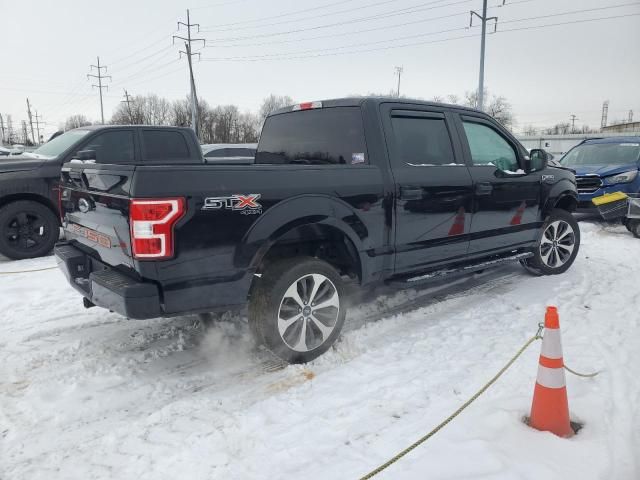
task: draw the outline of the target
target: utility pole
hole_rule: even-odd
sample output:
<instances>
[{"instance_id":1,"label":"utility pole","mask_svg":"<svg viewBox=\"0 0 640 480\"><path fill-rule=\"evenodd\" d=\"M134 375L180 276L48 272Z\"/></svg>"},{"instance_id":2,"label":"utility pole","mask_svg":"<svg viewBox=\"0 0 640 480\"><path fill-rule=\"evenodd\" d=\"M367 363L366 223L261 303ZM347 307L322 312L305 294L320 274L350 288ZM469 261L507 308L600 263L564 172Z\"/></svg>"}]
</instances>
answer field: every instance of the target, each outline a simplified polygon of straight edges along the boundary
<instances>
[{"instance_id":1,"label":"utility pole","mask_svg":"<svg viewBox=\"0 0 640 480\"><path fill-rule=\"evenodd\" d=\"M40 131L39 127L40 123L43 123L44 125L44 121L41 121L42 116L39 116L37 110L36 110L35 114L36 122L36 126L38 138L38 144L40 144L42 143L42 139L40 135Z\"/></svg>"},{"instance_id":2,"label":"utility pole","mask_svg":"<svg viewBox=\"0 0 640 480\"><path fill-rule=\"evenodd\" d=\"M4 121L1 113L0 116L0 145L1 147L4 143L5 137L5 132Z\"/></svg>"},{"instance_id":3,"label":"utility pole","mask_svg":"<svg viewBox=\"0 0 640 480\"><path fill-rule=\"evenodd\" d=\"M35 138L31 110L31 109L28 97L26 100L27 104L28 111L28 115L30 126L31 132L32 142L35 146Z\"/></svg>"},{"instance_id":4,"label":"utility pole","mask_svg":"<svg viewBox=\"0 0 640 480\"><path fill-rule=\"evenodd\" d=\"M200 53L192 53L191 45L192 43L202 41L204 46L206 44L206 40L202 38L191 38L191 28L196 26L199 33L200 24L190 24L190 13L188 8L187 11L187 22L185 23L178 20L178 31L181 25L187 28L187 37L177 36L175 35L172 37L174 44L176 39L184 40L185 44L185 51L179 51L180 59L184 53L188 60L189 73L190 77L191 101L191 107L192 127L198 137L198 107L196 90L191 57L196 54L200 58Z\"/></svg>"},{"instance_id":5,"label":"utility pole","mask_svg":"<svg viewBox=\"0 0 640 480\"><path fill-rule=\"evenodd\" d=\"M397 93L396 95L399 99L400 95L400 90L401 76L403 72L403 67L401 66L396 66L395 69L395 71L398 77L397 86Z\"/></svg>"},{"instance_id":6,"label":"utility pole","mask_svg":"<svg viewBox=\"0 0 640 480\"><path fill-rule=\"evenodd\" d=\"M121 103L126 103L127 105L127 109L129 117L129 124L133 124L132 113L130 103L131 102L130 97L126 89L122 89L124 90L124 94L125 100L121 101Z\"/></svg>"},{"instance_id":7,"label":"utility pole","mask_svg":"<svg viewBox=\"0 0 640 480\"><path fill-rule=\"evenodd\" d=\"M106 78L112 79L111 76L102 74L102 68L106 71L107 67L105 66L101 66L100 64L99 55L97 58L97 65L90 65L90 72L94 67L97 71L97 74L87 74L87 78L98 78L98 85L92 85L92 87L98 88L99 92L100 99L101 119L101 123L104 124L103 97L102 92L103 88L109 89L107 85L102 86L102 80Z\"/></svg>"},{"instance_id":8,"label":"utility pole","mask_svg":"<svg viewBox=\"0 0 640 480\"><path fill-rule=\"evenodd\" d=\"M575 133L575 120L578 119L576 115L575 114L571 114L573 115L570 115L571 121L572 126L571 133Z\"/></svg>"},{"instance_id":9,"label":"utility pole","mask_svg":"<svg viewBox=\"0 0 640 480\"><path fill-rule=\"evenodd\" d=\"M27 124L25 120L23 120L21 121L22 129L22 143L26 145L28 142L28 131Z\"/></svg>"},{"instance_id":10,"label":"utility pole","mask_svg":"<svg viewBox=\"0 0 640 480\"><path fill-rule=\"evenodd\" d=\"M494 34L497 28L498 17L495 16L491 17L487 17L487 0L483 0L483 6L482 15L480 15L474 11L470 11L470 27L473 27L473 19L474 15L480 19L482 31L481 38L480 63L479 77L477 99L476 109L483 110L484 104L484 72L485 54L486 32L486 27L487 21L494 20ZM507 0L503 0L503 6Z\"/></svg>"},{"instance_id":11,"label":"utility pole","mask_svg":"<svg viewBox=\"0 0 640 480\"><path fill-rule=\"evenodd\" d=\"M609 104L609 100L605 100L603 103L602 107L601 128L601 129L607 126L607 120Z\"/></svg>"},{"instance_id":12,"label":"utility pole","mask_svg":"<svg viewBox=\"0 0 640 480\"><path fill-rule=\"evenodd\" d=\"M633 110L629 110L628 115L628 123L632 123L633 121Z\"/></svg>"}]
</instances>

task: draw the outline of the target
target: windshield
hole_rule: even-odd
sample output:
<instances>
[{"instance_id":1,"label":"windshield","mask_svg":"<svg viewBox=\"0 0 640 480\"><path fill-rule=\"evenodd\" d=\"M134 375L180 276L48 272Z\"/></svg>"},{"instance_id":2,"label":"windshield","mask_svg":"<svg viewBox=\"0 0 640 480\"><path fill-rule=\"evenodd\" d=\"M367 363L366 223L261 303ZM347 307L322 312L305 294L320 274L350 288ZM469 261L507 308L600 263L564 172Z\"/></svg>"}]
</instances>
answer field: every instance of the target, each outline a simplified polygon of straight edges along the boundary
<instances>
[{"instance_id":1,"label":"windshield","mask_svg":"<svg viewBox=\"0 0 640 480\"><path fill-rule=\"evenodd\" d=\"M640 159L640 143L608 143L604 144L586 144L580 145L571 150L562 158L561 163L566 166L603 165L621 165L635 163Z\"/></svg>"},{"instance_id":2,"label":"windshield","mask_svg":"<svg viewBox=\"0 0 640 480\"><path fill-rule=\"evenodd\" d=\"M29 154L38 157L57 157L78 141L84 137L89 133L89 130L71 130L51 140Z\"/></svg>"}]
</instances>

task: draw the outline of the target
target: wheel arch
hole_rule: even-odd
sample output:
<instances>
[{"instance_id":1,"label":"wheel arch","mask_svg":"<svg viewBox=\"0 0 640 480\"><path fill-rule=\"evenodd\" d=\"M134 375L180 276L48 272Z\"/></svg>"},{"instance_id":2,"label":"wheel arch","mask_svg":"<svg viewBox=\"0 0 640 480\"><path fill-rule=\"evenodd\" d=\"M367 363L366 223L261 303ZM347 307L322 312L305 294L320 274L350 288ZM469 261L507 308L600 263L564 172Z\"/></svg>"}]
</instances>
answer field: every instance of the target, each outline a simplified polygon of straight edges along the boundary
<instances>
[{"instance_id":1,"label":"wheel arch","mask_svg":"<svg viewBox=\"0 0 640 480\"><path fill-rule=\"evenodd\" d=\"M234 263L238 265L246 265L250 270L258 271L264 263L279 252L289 252L321 258L362 282L366 280L369 274L365 257L369 232L353 207L336 198L320 195L306 195L287 200L267 210L245 235L236 252Z\"/></svg>"},{"instance_id":2,"label":"wheel arch","mask_svg":"<svg viewBox=\"0 0 640 480\"><path fill-rule=\"evenodd\" d=\"M8 194L0 197L0 208L12 203L20 201L32 201L40 204L48 208L53 213L60 224L59 218L58 209L50 199L36 193L22 192L20 193Z\"/></svg>"}]
</instances>

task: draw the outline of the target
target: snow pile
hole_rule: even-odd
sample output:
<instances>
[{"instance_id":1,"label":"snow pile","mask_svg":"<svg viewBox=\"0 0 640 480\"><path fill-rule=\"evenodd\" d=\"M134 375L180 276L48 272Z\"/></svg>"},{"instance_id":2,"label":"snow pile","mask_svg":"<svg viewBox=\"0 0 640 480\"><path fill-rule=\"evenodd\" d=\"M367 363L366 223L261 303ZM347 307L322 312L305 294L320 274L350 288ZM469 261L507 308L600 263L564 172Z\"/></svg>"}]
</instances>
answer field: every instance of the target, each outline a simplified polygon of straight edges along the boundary
<instances>
[{"instance_id":1,"label":"snow pile","mask_svg":"<svg viewBox=\"0 0 640 480\"><path fill-rule=\"evenodd\" d=\"M582 222L583 245L575 265L566 275L533 279L515 265L446 288L388 294L350 310L343 341L314 363L266 373L261 367L264 357L253 350L246 324L219 320L206 333L194 317L130 322L101 309L84 310L78 296L56 271L0 277L0 476L4 480L47 479L169 479L358 478L416 440L462 404L499 369L536 330L548 303L559 306L566 364L579 371L604 370L594 380L567 376L570 407L573 418L585 423L584 429L570 441L529 429L520 421L530 408L540 346L536 342L496 385L436 436L377 477L381 479L602 479L631 480L640 478L640 362L636 361L640 345L640 242L622 228ZM49 266L52 258L31 261L0 262L0 271Z\"/></svg>"}]
</instances>

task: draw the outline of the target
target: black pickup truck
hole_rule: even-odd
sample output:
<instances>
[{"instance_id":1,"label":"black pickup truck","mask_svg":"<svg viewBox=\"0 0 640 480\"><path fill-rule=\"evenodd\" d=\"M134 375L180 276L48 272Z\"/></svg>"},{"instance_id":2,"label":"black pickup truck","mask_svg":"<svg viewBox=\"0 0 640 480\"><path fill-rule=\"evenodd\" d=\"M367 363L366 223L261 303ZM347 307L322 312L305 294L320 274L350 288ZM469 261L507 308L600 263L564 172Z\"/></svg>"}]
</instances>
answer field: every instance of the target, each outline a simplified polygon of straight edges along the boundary
<instances>
[{"instance_id":1,"label":"black pickup truck","mask_svg":"<svg viewBox=\"0 0 640 480\"><path fill-rule=\"evenodd\" d=\"M68 281L82 294L86 307L97 305L136 319L237 308L248 303L249 323L257 339L288 362L306 362L326 351L337 338L345 319L345 286L349 281L366 287L384 282L408 287L448 275L458 275L510 261L520 261L528 271L538 275L563 273L572 265L579 248L580 230L571 213L577 203L575 177L570 171L548 166L544 151L527 152L508 131L485 113L462 107L390 98L350 98L301 104L276 111L265 120L254 163L245 165L208 165L199 160L159 158L155 163L138 160L70 163L63 166L61 183L65 238L54 250Z\"/></svg>"},{"instance_id":2,"label":"black pickup truck","mask_svg":"<svg viewBox=\"0 0 640 480\"><path fill-rule=\"evenodd\" d=\"M101 163L131 163L135 159L143 161L155 161L160 154L165 161L172 161L177 156L182 160L202 162L202 153L195 137L184 129L169 127L123 126L109 126L99 125L74 129L54 138L34 151L20 155L0 158L0 254L13 259L35 258L50 253L59 238L60 220L58 209L60 171L64 162L91 158ZM175 138L183 136L189 147L177 152ZM134 136L140 139L133 143Z\"/></svg>"}]
</instances>

